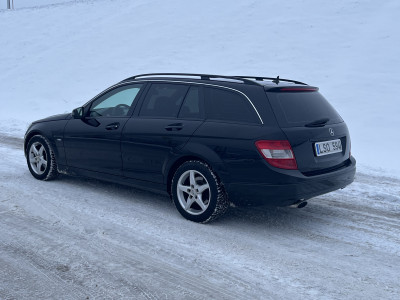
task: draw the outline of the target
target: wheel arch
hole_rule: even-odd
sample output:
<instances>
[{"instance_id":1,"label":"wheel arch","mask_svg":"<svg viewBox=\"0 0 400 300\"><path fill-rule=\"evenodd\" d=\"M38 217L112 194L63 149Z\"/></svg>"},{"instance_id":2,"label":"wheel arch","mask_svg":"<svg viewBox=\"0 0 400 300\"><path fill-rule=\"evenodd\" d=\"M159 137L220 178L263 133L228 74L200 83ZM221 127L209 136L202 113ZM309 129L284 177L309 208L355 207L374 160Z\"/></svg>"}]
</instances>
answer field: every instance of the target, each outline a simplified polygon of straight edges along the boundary
<instances>
[{"instance_id":1,"label":"wheel arch","mask_svg":"<svg viewBox=\"0 0 400 300\"><path fill-rule=\"evenodd\" d=\"M35 128L30 131L25 135L24 144L24 153L26 158L27 152L27 148L28 144L32 137L37 136L37 135L42 136L47 139L51 146L57 161L59 161L60 157L60 154L59 149L56 144L55 140L52 134L46 130L42 130L43 128L38 127L40 128Z\"/></svg>"},{"instance_id":2,"label":"wheel arch","mask_svg":"<svg viewBox=\"0 0 400 300\"><path fill-rule=\"evenodd\" d=\"M165 174L167 174L166 179L167 191L171 196L171 183L175 173L178 168L184 163L191 160L195 160L200 161L208 165L219 179L223 185L229 184L229 174L226 169L225 165L219 156L215 152L208 148L203 145L198 145L198 148L194 145L187 145L190 147L186 147L186 155L183 155L175 159L166 170ZM199 151L188 151L191 149L196 149Z\"/></svg>"}]
</instances>

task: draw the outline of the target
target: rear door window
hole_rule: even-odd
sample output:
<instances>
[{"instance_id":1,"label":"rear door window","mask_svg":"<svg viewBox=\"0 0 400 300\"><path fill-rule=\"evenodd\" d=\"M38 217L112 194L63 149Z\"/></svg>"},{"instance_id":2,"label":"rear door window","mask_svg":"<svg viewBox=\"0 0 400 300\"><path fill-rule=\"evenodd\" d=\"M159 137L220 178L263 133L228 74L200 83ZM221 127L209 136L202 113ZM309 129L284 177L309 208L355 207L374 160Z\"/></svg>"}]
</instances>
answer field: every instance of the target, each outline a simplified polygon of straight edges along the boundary
<instances>
[{"instance_id":1,"label":"rear door window","mask_svg":"<svg viewBox=\"0 0 400 300\"><path fill-rule=\"evenodd\" d=\"M279 125L282 127L300 127L312 122L326 118L330 119L326 124L331 124L343 122L343 121L339 114L319 92L269 92L267 95L278 120Z\"/></svg>"},{"instance_id":2,"label":"rear door window","mask_svg":"<svg viewBox=\"0 0 400 300\"><path fill-rule=\"evenodd\" d=\"M253 108L247 99L242 95L237 92L223 89L215 88L210 88L206 87L208 88L204 88L205 92L205 104L206 118L210 120L224 121L228 122L251 123L259 123L259 120Z\"/></svg>"},{"instance_id":3,"label":"rear door window","mask_svg":"<svg viewBox=\"0 0 400 300\"><path fill-rule=\"evenodd\" d=\"M185 85L176 84L160 83L156 83L151 85L150 89L147 94L145 98L139 115L142 116L153 117L157 117L176 118L177 116L183 100L184 99L189 87Z\"/></svg>"}]
</instances>

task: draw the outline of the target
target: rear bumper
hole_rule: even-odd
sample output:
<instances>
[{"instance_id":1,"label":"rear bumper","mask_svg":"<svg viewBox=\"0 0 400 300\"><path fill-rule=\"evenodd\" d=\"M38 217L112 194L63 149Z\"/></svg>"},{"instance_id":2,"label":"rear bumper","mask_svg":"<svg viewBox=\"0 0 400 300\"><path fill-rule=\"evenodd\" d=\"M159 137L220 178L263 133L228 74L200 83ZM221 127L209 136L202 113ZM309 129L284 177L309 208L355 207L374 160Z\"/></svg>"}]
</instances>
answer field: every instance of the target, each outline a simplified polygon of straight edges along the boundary
<instances>
[{"instance_id":1,"label":"rear bumper","mask_svg":"<svg viewBox=\"0 0 400 300\"><path fill-rule=\"evenodd\" d=\"M348 166L335 171L321 175L313 176L295 176L295 181L293 176L288 175L288 183L283 182L278 184L258 183L232 183L226 188L230 199L233 203L241 205L259 205L282 206L288 206L300 200L306 200L316 196L331 192L345 187L353 182L356 170L356 160L351 156Z\"/></svg>"}]
</instances>

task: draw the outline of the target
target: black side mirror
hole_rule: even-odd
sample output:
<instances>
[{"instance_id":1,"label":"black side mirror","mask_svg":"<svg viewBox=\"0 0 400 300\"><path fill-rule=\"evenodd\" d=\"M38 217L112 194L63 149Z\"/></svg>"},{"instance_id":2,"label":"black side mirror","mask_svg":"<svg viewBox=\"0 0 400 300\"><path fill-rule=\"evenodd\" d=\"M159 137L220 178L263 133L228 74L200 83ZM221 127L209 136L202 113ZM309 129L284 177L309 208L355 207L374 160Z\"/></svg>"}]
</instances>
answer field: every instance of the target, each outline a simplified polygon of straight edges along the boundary
<instances>
[{"instance_id":1,"label":"black side mirror","mask_svg":"<svg viewBox=\"0 0 400 300\"><path fill-rule=\"evenodd\" d=\"M81 107L74 109L72 112L72 117L75 119L83 119L84 115L83 114L83 107Z\"/></svg>"}]
</instances>

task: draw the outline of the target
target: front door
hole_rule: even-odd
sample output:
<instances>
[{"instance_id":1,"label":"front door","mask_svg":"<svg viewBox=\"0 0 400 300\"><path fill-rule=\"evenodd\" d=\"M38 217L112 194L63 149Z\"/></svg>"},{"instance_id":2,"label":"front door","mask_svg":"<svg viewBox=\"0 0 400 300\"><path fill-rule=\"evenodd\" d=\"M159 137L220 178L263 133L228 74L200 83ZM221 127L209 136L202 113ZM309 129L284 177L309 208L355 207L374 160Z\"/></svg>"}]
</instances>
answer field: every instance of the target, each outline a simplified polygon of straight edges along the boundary
<instances>
[{"instance_id":1,"label":"front door","mask_svg":"<svg viewBox=\"0 0 400 300\"><path fill-rule=\"evenodd\" d=\"M121 133L131 114L135 106L139 94L144 84L132 84L118 87L102 94L85 107L84 118L80 119L73 119L69 120L65 128L64 135L64 144L68 166L85 170L93 171L116 175L122 175L121 142Z\"/></svg>"}]
</instances>

